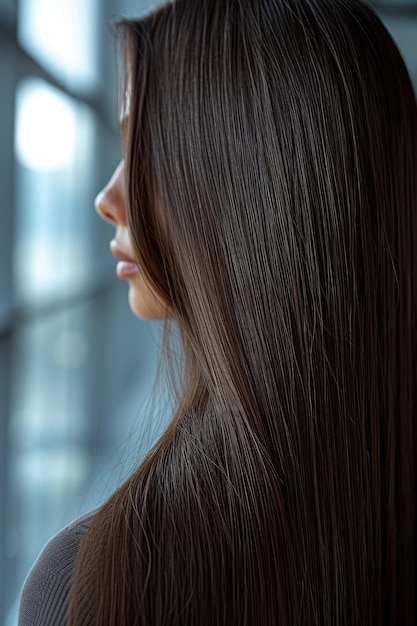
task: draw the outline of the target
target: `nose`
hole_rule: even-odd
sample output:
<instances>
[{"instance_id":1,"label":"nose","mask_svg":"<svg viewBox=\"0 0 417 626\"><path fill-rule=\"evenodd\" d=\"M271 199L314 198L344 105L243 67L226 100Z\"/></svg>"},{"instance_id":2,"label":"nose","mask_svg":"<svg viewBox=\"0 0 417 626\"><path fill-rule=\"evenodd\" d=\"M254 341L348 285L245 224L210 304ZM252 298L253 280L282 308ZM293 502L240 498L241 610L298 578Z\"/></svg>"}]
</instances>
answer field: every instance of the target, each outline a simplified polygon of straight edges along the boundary
<instances>
[{"instance_id":1,"label":"nose","mask_svg":"<svg viewBox=\"0 0 417 626\"><path fill-rule=\"evenodd\" d=\"M127 226L125 203L124 174L123 164L123 160L117 167L108 183L98 195L95 200L95 208L97 212L102 218L116 226Z\"/></svg>"}]
</instances>

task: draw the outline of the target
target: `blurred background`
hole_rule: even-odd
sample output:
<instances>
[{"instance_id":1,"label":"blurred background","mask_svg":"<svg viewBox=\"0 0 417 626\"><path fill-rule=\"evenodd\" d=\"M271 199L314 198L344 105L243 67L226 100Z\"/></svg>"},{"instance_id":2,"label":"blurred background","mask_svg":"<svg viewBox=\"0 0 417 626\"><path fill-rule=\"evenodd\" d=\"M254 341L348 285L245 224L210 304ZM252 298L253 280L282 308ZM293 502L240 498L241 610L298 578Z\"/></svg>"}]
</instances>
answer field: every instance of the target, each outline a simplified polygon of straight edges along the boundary
<instances>
[{"instance_id":1,"label":"blurred background","mask_svg":"<svg viewBox=\"0 0 417 626\"><path fill-rule=\"evenodd\" d=\"M151 407L160 419L150 426L145 419L151 412L150 395L156 370L160 324L140 322L129 311L126 286L115 278L115 262L107 249L114 230L99 219L93 208L95 194L105 184L120 158L117 118L113 44L106 27L111 18L120 14L138 16L156 4L145 0L0 0L0 504L0 625L16 626L19 594L25 576L46 540L72 519L103 502L140 460L165 424L168 412L163 405ZM401 50L416 86L417 82L417 0L381 0L373 2Z\"/></svg>"}]
</instances>

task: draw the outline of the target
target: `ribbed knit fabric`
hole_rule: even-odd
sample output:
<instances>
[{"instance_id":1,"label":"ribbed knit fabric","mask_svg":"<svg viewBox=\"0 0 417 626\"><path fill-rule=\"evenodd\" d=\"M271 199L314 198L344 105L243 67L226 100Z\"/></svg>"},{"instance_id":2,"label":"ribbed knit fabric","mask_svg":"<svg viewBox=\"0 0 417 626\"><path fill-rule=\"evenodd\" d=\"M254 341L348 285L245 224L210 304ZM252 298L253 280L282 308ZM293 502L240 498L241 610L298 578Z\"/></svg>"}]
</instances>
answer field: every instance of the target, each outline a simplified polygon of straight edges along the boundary
<instances>
[{"instance_id":1,"label":"ribbed knit fabric","mask_svg":"<svg viewBox=\"0 0 417 626\"><path fill-rule=\"evenodd\" d=\"M81 517L69 525L52 538L43 549L28 575L22 590L20 605L18 626L66 626L72 574L79 547L90 522L96 511L94 510Z\"/></svg>"}]
</instances>

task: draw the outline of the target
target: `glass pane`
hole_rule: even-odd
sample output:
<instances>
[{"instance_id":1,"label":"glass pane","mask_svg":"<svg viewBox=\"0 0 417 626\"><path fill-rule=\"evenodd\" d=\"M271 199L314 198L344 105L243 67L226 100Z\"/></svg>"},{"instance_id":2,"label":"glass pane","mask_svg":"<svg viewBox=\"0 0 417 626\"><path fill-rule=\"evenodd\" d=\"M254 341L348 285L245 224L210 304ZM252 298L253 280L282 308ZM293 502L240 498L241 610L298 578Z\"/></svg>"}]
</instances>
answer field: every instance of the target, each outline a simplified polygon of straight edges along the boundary
<instances>
[{"instance_id":1,"label":"glass pane","mask_svg":"<svg viewBox=\"0 0 417 626\"><path fill-rule=\"evenodd\" d=\"M383 21L396 43L402 55L413 82L416 94L417 94L417 4L416 6L416 17L411 18L407 16L395 16L394 14L386 15L382 12L381 17Z\"/></svg>"},{"instance_id":2,"label":"glass pane","mask_svg":"<svg viewBox=\"0 0 417 626\"><path fill-rule=\"evenodd\" d=\"M13 192L14 163L12 158L13 148L14 106L14 92L15 86L16 60L13 55L13 46L7 41L0 38L0 125L0 182L1 204L1 217L2 223L0 231L0 331L7 326L10 320L12 308L11 295L11 266L14 201Z\"/></svg>"},{"instance_id":3,"label":"glass pane","mask_svg":"<svg viewBox=\"0 0 417 626\"><path fill-rule=\"evenodd\" d=\"M10 541L7 530L8 504L9 487L7 481L9 465L9 449L7 441L8 426L7 419L9 407L8 400L8 393L10 386L10 344L9 337L0 335L0 504L0 623L4 624L4 615L8 610L12 602L12 597L15 563L7 557L10 552Z\"/></svg>"},{"instance_id":4,"label":"glass pane","mask_svg":"<svg viewBox=\"0 0 417 626\"><path fill-rule=\"evenodd\" d=\"M166 0L118 0L118 5L117 10L119 14L125 15L131 17L137 17L144 14L160 5L164 4Z\"/></svg>"},{"instance_id":5,"label":"glass pane","mask_svg":"<svg viewBox=\"0 0 417 626\"><path fill-rule=\"evenodd\" d=\"M3 12L6 16L11 18L14 17L16 10L16 0L0 0L0 12Z\"/></svg>"},{"instance_id":6,"label":"glass pane","mask_svg":"<svg viewBox=\"0 0 417 626\"><path fill-rule=\"evenodd\" d=\"M88 109L39 79L27 79L18 86L17 95L15 150L17 159L16 176L15 244L13 264L14 288L15 296L18 302L29 302L70 292L83 287L93 271L89 262L91 250L88 240L91 230L89 226L94 213L93 149L95 126L94 116Z\"/></svg>"},{"instance_id":7,"label":"glass pane","mask_svg":"<svg viewBox=\"0 0 417 626\"><path fill-rule=\"evenodd\" d=\"M118 285L116 289L105 292L88 302L29 322L17 329L12 338L10 375L8 436L2 439L8 456L1 460L7 464L7 523L4 535L5 556L9 585L8 595L9 619L6 626L15 626L19 593L24 579L46 540L72 519L102 503L139 461L166 424L167 406L150 400L157 363L158 326L138 322L128 310L124 285Z\"/></svg>"},{"instance_id":8,"label":"glass pane","mask_svg":"<svg viewBox=\"0 0 417 626\"><path fill-rule=\"evenodd\" d=\"M379 7L387 7L395 9L399 8L401 9L405 7L417 7L417 0L375 0L371 3Z\"/></svg>"},{"instance_id":9,"label":"glass pane","mask_svg":"<svg viewBox=\"0 0 417 626\"><path fill-rule=\"evenodd\" d=\"M53 316L31 321L14 333L12 340L11 382L8 433L8 511L5 542L8 572L13 572L15 597L31 564L36 557L42 544L62 524L74 499L80 500L80 487L84 485L91 466L89 443L90 437L90 426L86 416L88 408L89 366L91 351L89 336L89 320L85 309L63 311ZM16 605L11 611L15 615Z\"/></svg>"},{"instance_id":10,"label":"glass pane","mask_svg":"<svg viewBox=\"0 0 417 626\"><path fill-rule=\"evenodd\" d=\"M87 89L94 89L97 84L97 29L102 27L98 19L98 5L97 0L24 0L20 0L19 6L18 29L18 36L21 44L40 64L63 80L78 88Z\"/></svg>"}]
</instances>

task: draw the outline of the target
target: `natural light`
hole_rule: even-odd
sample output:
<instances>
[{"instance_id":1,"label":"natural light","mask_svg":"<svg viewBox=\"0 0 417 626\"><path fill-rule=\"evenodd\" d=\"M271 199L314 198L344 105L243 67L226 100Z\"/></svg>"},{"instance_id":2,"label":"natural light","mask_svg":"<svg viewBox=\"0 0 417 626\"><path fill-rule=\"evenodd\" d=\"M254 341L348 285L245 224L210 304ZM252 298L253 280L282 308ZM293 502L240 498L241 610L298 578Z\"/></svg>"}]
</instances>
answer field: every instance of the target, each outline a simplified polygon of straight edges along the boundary
<instances>
[{"instance_id":1,"label":"natural light","mask_svg":"<svg viewBox=\"0 0 417 626\"><path fill-rule=\"evenodd\" d=\"M75 152L76 122L76 113L70 100L63 94L40 79L28 79L22 83L17 93L16 130L15 137L15 153L21 164L32 170L43 171L56 170L68 167L73 161Z\"/></svg>"}]
</instances>

